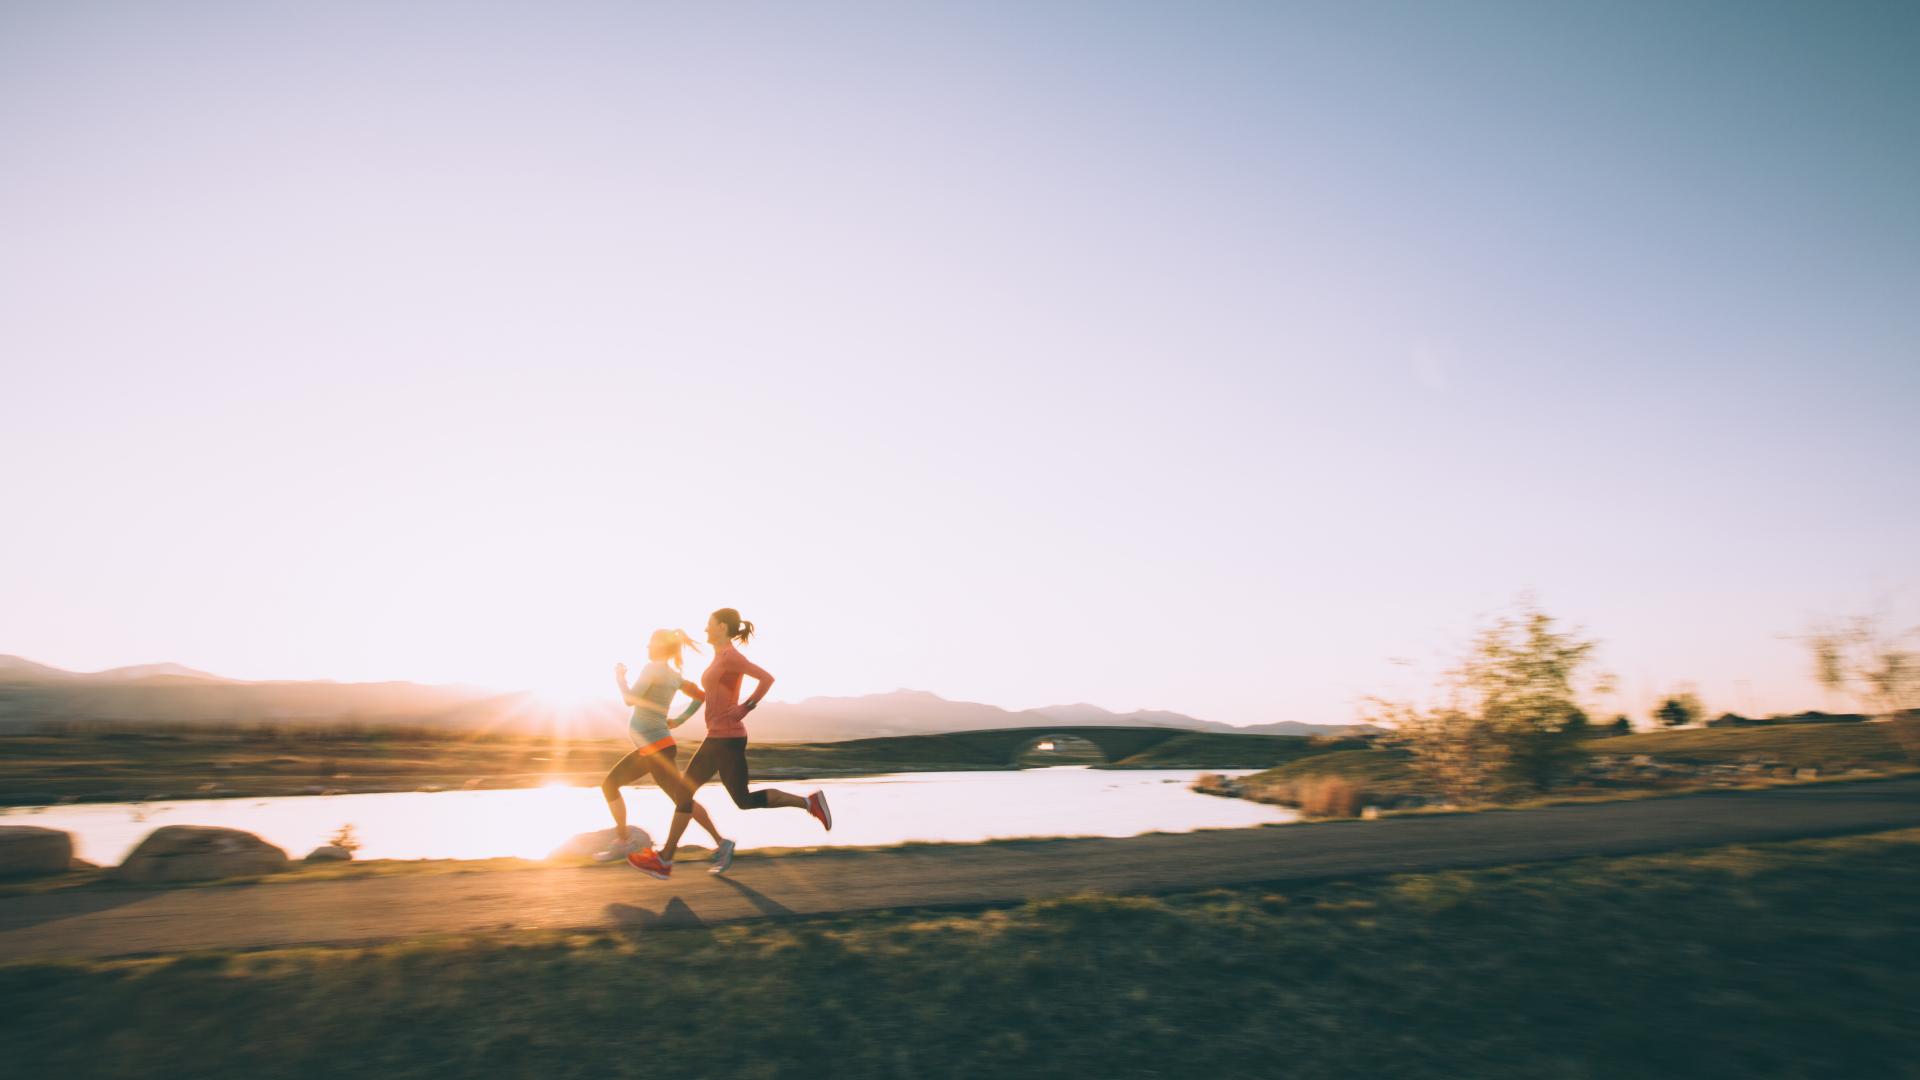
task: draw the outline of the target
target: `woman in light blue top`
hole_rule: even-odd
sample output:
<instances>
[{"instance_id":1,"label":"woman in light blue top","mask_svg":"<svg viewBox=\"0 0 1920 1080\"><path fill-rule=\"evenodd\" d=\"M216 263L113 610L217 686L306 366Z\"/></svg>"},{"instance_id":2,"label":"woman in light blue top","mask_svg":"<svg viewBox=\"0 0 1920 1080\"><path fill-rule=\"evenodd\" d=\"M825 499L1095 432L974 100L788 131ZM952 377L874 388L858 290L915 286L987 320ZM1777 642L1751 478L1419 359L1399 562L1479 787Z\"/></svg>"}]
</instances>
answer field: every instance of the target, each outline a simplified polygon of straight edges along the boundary
<instances>
[{"instance_id":1,"label":"woman in light blue top","mask_svg":"<svg viewBox=\"0 0 1920 1080\"><path fill-rule=\"evenodd\" d=\"M692 792L676 764L677 746L671 732L700 708L705 696L700 686L680 677L682 647L698 648L682 630L656 630L649 639L649 663L642 668L632 686L628 686L626 664L616 664L616 678L624 701L633 707L627 732L634 749L613 766L600 787L616 826L614 845L594 857L604 862L624 858L634 850L621 788L647 774L678 807L691 800ZM733 842L722 837L705 809L695 802L692 816L712 837L716 845L713 872L724 872L731 860ZM680 714L669 719L669 708L676 693L685 693L690 702Z\"/></svg>"}]
</instances>

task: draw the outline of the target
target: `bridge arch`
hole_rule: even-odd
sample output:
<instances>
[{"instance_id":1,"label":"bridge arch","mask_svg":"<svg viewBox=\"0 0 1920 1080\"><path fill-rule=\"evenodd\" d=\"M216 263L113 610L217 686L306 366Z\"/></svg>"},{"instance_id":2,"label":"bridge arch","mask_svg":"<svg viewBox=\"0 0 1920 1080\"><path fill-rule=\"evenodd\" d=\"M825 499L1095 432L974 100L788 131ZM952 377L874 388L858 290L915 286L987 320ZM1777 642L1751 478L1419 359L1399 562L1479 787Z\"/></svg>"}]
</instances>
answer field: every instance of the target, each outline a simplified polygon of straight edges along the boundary
<instances>
[{"instance_id":1,"label":"bridge arch","mask_svg":"<svg viewBox=\"0 0 1920 1080\"><path fill-rule=\"evenodd\" d=\"M1110 764L1111 760L1097 743L1069 730L1063 730L1057 733L1032 737L1024 741L1011 755L1014 764L1041 766L1075 764Z\"/></svg>"},{"instance_id":2,"label":"bridge arch","mask_svg":"<svg viewBox=\"0 0 1920 1080\"><path fill-rule=\"evenodd\" d=\"M1030 748L1050 738L1070 737L1091 744L1108 763L1117 763L1174 738L1192 733L1183 729L1156 727L1113 727L1064 725L958 732L940 737L962 745L981 759L1007 765L1017 765Z\"/></svg>"}]
</instances>

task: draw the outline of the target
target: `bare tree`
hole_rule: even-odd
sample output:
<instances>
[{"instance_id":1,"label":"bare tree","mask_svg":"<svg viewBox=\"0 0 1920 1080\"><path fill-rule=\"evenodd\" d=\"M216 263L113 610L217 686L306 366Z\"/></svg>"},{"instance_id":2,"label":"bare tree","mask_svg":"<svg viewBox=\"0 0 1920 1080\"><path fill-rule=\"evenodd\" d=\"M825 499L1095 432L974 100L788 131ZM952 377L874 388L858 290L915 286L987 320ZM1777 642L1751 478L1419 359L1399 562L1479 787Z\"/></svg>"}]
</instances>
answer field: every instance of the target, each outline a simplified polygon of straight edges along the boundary
<instances>
[{"instance_id":1,"label":"bare tree","mask_svg":"<svg viewBox=\"0 0 1920 1080\"><path fill-rule=\"evenodd\" d=\"M1818 680L1828 690L1846 694L1874 719L1888 721L1909 758L1920 759L1920 626L1900 631L1888 631L1883 613L1832 619L1805 638L1812 655Z\"/></svg>"}]
</instances>

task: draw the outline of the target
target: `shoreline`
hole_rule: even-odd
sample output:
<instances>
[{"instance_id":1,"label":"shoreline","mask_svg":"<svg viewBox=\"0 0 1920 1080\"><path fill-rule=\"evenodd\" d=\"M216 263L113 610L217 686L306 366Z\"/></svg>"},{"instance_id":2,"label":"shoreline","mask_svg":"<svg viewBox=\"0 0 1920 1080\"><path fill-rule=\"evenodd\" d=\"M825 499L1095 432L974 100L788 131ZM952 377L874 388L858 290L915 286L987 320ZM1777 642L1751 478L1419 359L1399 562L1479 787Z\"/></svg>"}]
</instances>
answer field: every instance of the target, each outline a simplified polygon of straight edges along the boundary
<instances>
[{"instance_id":1,"label":"shoreline","mask_svg":"<svg viewBox=\"0 0 1920 1080\"><path fill-rule=\"evenodd\" d=\"M1134 894L1545 862L1920 828L1920 780L1906 778L1851 792L1820 785L1743 793L1717 792L1670 800L1546 808L1502 814L1437 815L1368 822L1333 822L1311 828L1237 828L1115 838L944 844L863 851L827 849L781 856L744 853L726 877L711 877L694 861L670 882L655 882L616 865L546 864L482 864L477 875L453 861L410 873L371 863L339 870L189 887L103 886L51 888L0 897L0 961L54 953L71 956L388 939L500 929L661 928L888 910L993 906L1088 892ZM44 931L57 923L57 941Z\"/></svg>"},{"instance_id":2,"label":"shoreline","mask_svg":"<svg viewBox=\"0 0 1920 1080\"><path fill-rule=\"evenodd\" d=\"M624 741L473 740L373 731L347 738L293 730L221 732L0 732L0 806L16 808L110 802L138 803L190 799L260 798L535 787L557 782L578 787L594 786L629 749ZM756 743L750 755L755 777L772 783L924 772L1004 772L1072 764L1115 770L1264 768L1331 748L1302 737L1176 733L1140 748L1123 741L1106 761L1036 755L1019 747L1025 731L886 736L832 743ZM1156 729L1124 729L1119 737L1139 743L1141 733L1164 734ZM698 742L683 741L682 754L693 753Z\"/></svg>"},{"instance_id":3,"label":"shoreline","mask_svg":"<svg viewBox=\"0 0 1920 1080\"><path fill-rule=\"evenodd\" d=\"M544 787L559 781L568 787L597 788L606 770L559 773L526 773L462 778L429 774L402 779L333 776L326 783L221 785L210 790L155 791L140 786L67 794L51 801L31 798L46 792L0 793L0 813L81 805L335 796L377 794L438 793L468 790L523 790ZM893 767L755 769L753 781L770 783L825 779L846 779L902 773L951 772L1028 772L1037 767L998 767L959 763L936 763L924 765L907 764ZM649 777L643 777L626 788L655 788ZM1094 766L1132 772L1141 767Z\"/></svg>"},{"instance_id":4,"label":"shoreline","mask_svg":"<svg viewBox=\"0 0 1920 1080\"><path fill-rule=\"evenodd\" d=\"M773 846L740 850L741 859L790 861L897 853L941 857L987 849L1018 850L1095 842L1120 843L1149 839L1310 827L1351 827L1374 822L1524 814L1551 809L1590 808L1628 803L1679 802L1728 796L1778 794L1817 788L1857 785L1863 787L1920 780L1920 769L1895 775L1830 778L1747 787L1633 792L1602 798L1545 799L1524 804L1469 807L1428 807L1390 812L1374 819L1314 817L1240 825L1205 826L1183 831L1152 830L1121 837L1081 834L990 838L982 840L906 840L885 844ZM111 865L94 865L39 879L0 881L0 898L67 892L131 893L415 877L567 870L620 871L619 863L599 863L584 855L539 858L500 856L477 858L392 858L313 862L291 857L285 869L270 873L208 880L149 883L119 882ZM713 849L691 841L682 844L683 863L697 866L708 861Z\"/></svg>"}]
</instances>

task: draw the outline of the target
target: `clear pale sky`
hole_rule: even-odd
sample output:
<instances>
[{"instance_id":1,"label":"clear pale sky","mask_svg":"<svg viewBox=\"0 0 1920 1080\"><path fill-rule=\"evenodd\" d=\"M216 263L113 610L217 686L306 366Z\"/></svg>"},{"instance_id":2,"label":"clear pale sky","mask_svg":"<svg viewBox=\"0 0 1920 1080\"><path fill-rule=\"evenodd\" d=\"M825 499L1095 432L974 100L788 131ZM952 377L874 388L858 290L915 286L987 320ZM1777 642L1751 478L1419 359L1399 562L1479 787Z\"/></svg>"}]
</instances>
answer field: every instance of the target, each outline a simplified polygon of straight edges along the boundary
<instances>
[{"instance_id":1,"label":"clear pale sky","mask_svg":"<svg viewBox=\"0 0 1920 1080\"><path fill-rule=\"evenodd\" d=\"M168 659L242 678L397 678L596 693L654 626L699 627L710 608L736 605L764 631L751 649L787 699L911 687L1018 708L1065 701L1175 709L1226 722L1351 721L1359 696L1404 688L1396 657L1429 663L1522 589L1600 639L1623 706L1643 715L1661 691L1693 681L1712 710L1828 707L1791 637L1820 615L1920 601L1920 6L1905 3L1383 4L0 4L0 650L79 669Z\"/></svg>"}]
</instances>

